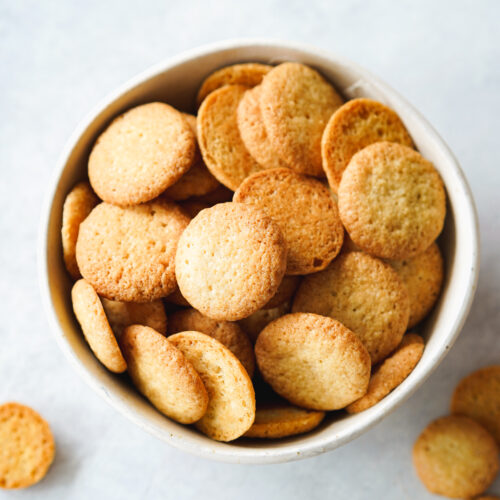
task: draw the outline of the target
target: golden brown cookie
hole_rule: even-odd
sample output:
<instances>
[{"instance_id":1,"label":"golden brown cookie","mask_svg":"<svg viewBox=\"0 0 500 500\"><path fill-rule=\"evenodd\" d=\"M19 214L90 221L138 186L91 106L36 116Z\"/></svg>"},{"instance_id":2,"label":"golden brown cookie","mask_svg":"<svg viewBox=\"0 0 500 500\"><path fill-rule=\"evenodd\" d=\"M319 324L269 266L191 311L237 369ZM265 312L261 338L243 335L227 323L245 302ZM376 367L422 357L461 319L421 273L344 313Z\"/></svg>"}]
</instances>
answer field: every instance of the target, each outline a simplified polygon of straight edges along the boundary
<instances>
[{"instance_id":1,"label":"golden brown cookie","mask_svg":"<svg viewBox=\"0 0 500 500\"><path fill-rule=\"evenodd\" d=\"M82 274L93 286L99 294L113 300L140 302L148 302L166 296L176 288L175 271L175 254L179 238L190 220L176 204L162 200L157 201L125 208L105 203L98 205L81 225L77 243L77 262Z\"/></svg>"},{"instance_id":2,"label":"golden brown cookie","mask_svg":"<svg viewBox=\"0 0 500 500\"><path fill-rule=\"evenodd\" d=\"M155 102L135 107L116 118L98 138L89 157L88 172L91 185L100 198L107 202L123 206L134 205L152 200L176 182L193 164L196 142L195 136L189 125L180 112L165 103Z\"/></svg>"},{"instance_id":3,"label":"golden brown cookie","mask_svg":"<svg viewBox=\"0 0 500 500\"><path fill-rule=\"evenodd\" d=\"M356 245L365 251L379 257L398 260L410 258L424 252L433 242L442 230L446 212L444 187L441 178L432 164L411 148L395 143L379 142L365 148L353 156L342 176L338 192L338 200L340 215L345 228Z\"/></svg>"},{"instance_id":4,"label":"golden brown cookie","mask_svg":"<svg viewBox=\"0 0 500 500\"><path fill-rule=\"evenodd\" d=\"M494 439L486 430L473 420L460 416L446 416L438 419L429 424L416 441L413 450L413 462L419 477L429 491L433 493L453 498L470 498L483 493L494 480L499 468L498 449Z\"/></svg>"},{"instance_id":5,"label":"golden brown cookie","mask_svg":"<svg viewBox=\"0 0 500 500\"><path fill-rule=\"evenodd\" d=\"M245 433L245 437L256 438L282 438L307 432L313 429L319 425L326 414L322 411L317 411L300 408L286 404L274 404L269 404L257 405L255 420L251 428Z\"/></svg>"},{"instance_id":6,"label":"golden brown cookie","mask_svg":"<svg viewBox=\"0 0 500 500\"><path fill-rule=\"evenodd\" d=\"M451 412L455 414L460 414L472 418L478 422L490 432L500 445L500 365L496 365L483 368L476 371L464 378L457 386L454 392L451 403Z\"/></svg>"},{"instance_id":7,"label":"golden brown cookie","mask_svg":"<svg viewBox=\"0 0 500 500\"><path fill-rule=\"evenodd\" d=\"M321 140L324 129L333 112L342 105L342 100L333 87L315 70L299 63L289 62L275 67L264 77L259 91L260 107L264 124L270 141L278 155L290 168L300 173L321 177L325 175L322 167L321 148Z\"/></svg>"},{"instance_id":8,"label":"golden brown cookie","mask_svg":"<svg viewBox=\"0 0 500 500\"><path fill-rule=\"evenodd\" d=\"M369 145L377 142L384 141L399 143L410 147L414 146L412 140L403 123L399 117L393 110L381 103L367 98L357 98L347 102L337 109L330 119L324 131L322 138L322 164L331 187L336 193L343 173L354 154Z\"/></svg>"},{"instance_id":9,"label":"golden brown cookie","mask_svg":"<svg viewBox=\"0 0 500 500\"><path fill-rule=\"evenodd\" d=\"M126 328L123 335L120 339L120 344L128 364L128 372L138 390L161 412L167 416L181 423L188 424L196 422L206 413L209 402L207 391L199 375L189 360L165 337L148 326L133 325Z\"/></svg>"},{"instance_id":10,"label":"golden brown cookie","mask_svg":"<svg viewBox=\"0 0 500 500\"><path fill-rule=\"evenodd\" d=\"M422 338L416 334L409 333L404 336L400 345L393 354L386 358L382 364L376 368L370 380L369 386L366 394L358 400L350 404L346 409L348 413L357 413L365 410L373 406L380 401L394 389L402 383L413 370L422 356L424 348L424 343Z\"/></svg>"},{"instance_id":11,"label":"golden brown cookie","mask_svg":"<svg viewBox=\"0 0 500 500\"><path fill-rule=\"evenodd\" d=\"M250 377L252 377L255 369L255 358L252 344L247 336L236 323L225 321L220 321L214 320L191 308L175 312L169 316L169 324L168 329L169 335L184 331L198 331L216 339L228 348L240 361L247 371Z\"/></svg>"},{"instance_id":12,"label":"golden brown cookie","mask_svg":"<svg viewBox=\"0 0 500 500\"><path fill-rule=\"evenodd\" d=\"M272 66L259 63L244 63L224 67L210 74L203 82L198 92L197 101L199 107L204 99L212 92L223 86L239 84L248 87L253 87L260 84L264 75L268 73L272 68Z\"/></svg>"},{"instance_id":13,"label":"golden brown cookie","mask_svg":"<svg viewBox=\"0 0 500 500\"><path fill-rule=\"evenodd\" d=\"M72 297L73 309L76 317L81 326L84 336L93 352L99 361L112 372L119 373L123 372L127 369L127 365L124 359L112 330L110 326L100 299L96 292L90 283L83 279L81 279L74 284L72 291Z\"/></svg>"},{"instance_id":14,"label":"golden brown cookie","mask_svg":"<svg viewBox=\"0 0 500 500\"><path fill-rule=\"evenodd\" d=\"M0 404L0 488L9 489L26 488L40 481L46 474L53 460L55 453L54 439L48 423L36 412L32 408L13 402Z\"/></svg>"},{"instance_id":15,"label":"golden brown cookie","mask_svg":"<svg viewBox=\"0 0 500 500\"><path fill-rule=\"evenodd\" d=\"M234 321L248 316L266 304L276 292L285 272L287 251L285 242L279 227L258 208L240 203L225 203L216 205L199 213L189 224L180 239L176 256L176 276L181 293L193 307L213 319Z\"/></svg>"},{"instance_id":16,"label":"golden brown cookie","mask_svg":"<svg viewBox=\"0 0 500 500\"><path fill-rule=\"evenodd\" d=\"M195 153L193 163L187 172L174 184L165 190L165 195L172 200L185 200L194 196L202 196L215 190L220 184L210 172L204 163L198 145L196 145ZM182 115L189 124L189 125L196 136L196 116L182 113Z\"/></svg>"},{"instance_id":17,"label":"golden brown cookie","mask_svg":"<svg viewBox=\"0 0 500 500\"><path fill-rule=\"evenodd\" d=\"M365 394L370 379L370 356L358 337L336 320L315 314L296 313L283 316L267 325L257 338L255 349L257 364L264 379L280 395L295 405L314 410L334 410L343 408Z\"/></svg>"},{"instance_id":18,"label":"golden brown cookie","mask_svg":"<svg viewBox=\"0 0 500 500\"><path fill-rule=\"evenodd\" d=\"M61 236L62 238L63 256L66 267L72 278L78 280L81 276L76 260L76 245L80 224L90 213L95 206L99 203L99 199L94 193L88 182L84 181L77 184L66 197L63 208Z\"/></svg>"},{"instance_id":19,"label":"golden brown cookie","mask_svg":"<svg viewBox=\"0 0 500 500\"><path fill-rule=\"evenodd\" d=\"M282 168L262 171L248 177L235 192L233 200L240 203L251 204L258 207L280 226L288 248L287 274L292 275L310 274L324 269L335 257L341 249L344 232L335 201L323 184L315 179L294 172L289 169Z\"/></svg>"},{"instance_id":20,"label":"golden brown cookie","mask_svg":"<svg viewBox=\"0 0 500 500\"><path fill-rule=\"evenodd\" d=\"M301 277L297 276L284 276L280 284L276 293L263 307L263 309L273 309L285 303L290 302L300 282Z\"/></svg>"},{"instance_id":21,"label":"golden brown cookie","mask_svg":"<svg viewBox=\"0 0 500 500\"><path fill-rule=\"evenodd\" d=\"M205 99L199 110L197 120L199 145L205 164L216 179L234 191L247 176L263 168L255 161L246 148L241 138L237 123L237 110L239 103L247 88L240 85L228 85L213 92Z\"/></svg>"},{"instance_id":22,"label":"golden brown cookie","mask_svg":"<svg viewBox=\"0 0 500 500\"><path fill-rule=\"evenodd\" d=\"M113 301L102 297L101 302L112 330L117 337L120 337L126 327L135 324L151 327L158 332L165 335L167 331L167 318L162 300L159 299L148 303L140 303Z\"/></svg>"},{"instance_id":23,"label":"golden brown cookie","mask_svg":"<svg viewBox=\"0 0 500 500\"><path fill-rule=\"evenodd\" d=\"M247 90L240 101L237 111L237 118L240 135L246 148L252 156L263 168L267 169L287 167L287 164L279 157L275 151L272 143L269 139L263 122L261 113L258 93L260 90L260 85L254 88Z\"/></svg>"},{"instance_id":24,"label":"golden brown cookie","mask_svg":"<svg viewBox=\"0 0 500 500\"><path fill-rule=\"evenodd\" d=\"M435 242L429 248L422 253L412 258L398 261L391 260L389 263L396 271L408 289L410 305L410 315L408 328L411 328L424 319L431 310L438 299L442 285L444 272L443 267L443 259L439 248Z\"/></svg>"},{"instance_id":25,"label":"golden brown cookie","mask_svg":"<svg viewBox=\"0 0 500 500\"><path fill-rule=\"evenodd\" d=\"M387 264L378 259L362 252L349 252L338 256L325 271L305 277L296 293L292 308L292 312L310 312L334 318L357 334L369 352L373 365L382 360L399 345L407 326L409 315L409 302L407 290L395 271Z\"/></svg>"},{"instance_id":26,"label":"golden brown cookie","mask_svg":"<svg viewBox=\"0 0 500 500\"><path fill-rule=\"evenodd\" d=\"M272 321L282 316L290 311L290 303L286 302L276 307L269 309L260 309L246 318L239 320L238 323L253 343L255 343L260 332Z\"/></svg>"},{"instance_id":27,"label":"golden brown cookie","mask_svg":"<svg viewBox=\"0 0 500 500\"><path fill-rule=\"evenodd\" d=\"M243 435L251 426L255 418L255 393L250 379L244 367L229 349L213 338L200 332L188 331L172 335L169 339L186 357L194 366L202 378L209 396L209 402L207 411L203 418L196 423L196 427L202 432L213 439L221 441L231 441Z\"/></svg>"}]
</instances>

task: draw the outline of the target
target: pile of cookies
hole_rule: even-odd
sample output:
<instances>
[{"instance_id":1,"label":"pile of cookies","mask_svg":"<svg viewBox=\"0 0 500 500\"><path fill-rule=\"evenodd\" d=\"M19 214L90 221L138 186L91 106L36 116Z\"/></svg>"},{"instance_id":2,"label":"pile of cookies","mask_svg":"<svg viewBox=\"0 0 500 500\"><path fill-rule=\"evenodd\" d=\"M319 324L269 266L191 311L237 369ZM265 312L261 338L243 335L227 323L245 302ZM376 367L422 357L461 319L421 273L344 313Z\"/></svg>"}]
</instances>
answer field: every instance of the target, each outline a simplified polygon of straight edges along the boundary
<instances>
[{"instance_id":1,"label":"pile of cookies","mask_svg":"<svg viewBox=\"0 0 500 500\"><path fill-rule=\"evenodd\" d=\"M468 375L457 386L453 394L450 407L452 415L439 418L428 425L416 440L413 450L413 460L418 476L430 492L453 498L477 498L493 483L500 469L499 453L500 449L500 364L482 368ZM481 496L483 500L496 500L493 496Z\"/></svg>"},{"instance_id":2,"label":"pile of cookies","mask_svg":"<svg viewBox=\"0 0 500 500\"><path fill-rule=\"evenodd\" d=\"M443 277L443 260L436 242L445 220L445 190L436 169L414 149L413 141L395 111L371 99L354 99L345 103L335 88L314 69L292 61L275 66L249 62L224 68L208 76L198 92L196 117L159 102L142 104L117 117L99 136L88 158L88 182L79 183L68 195L63 209L62 238L64 261L75 282L72 291L73 310L89 345L101 363L114 373L126 372L135 386L159 411L178 422L193 425L212 439L230 441L242 436L276 438L309 431L321 423L326 411L342 410L355 414L376 404L405 379L421 358L425 343L417 333L406 333L428 315L439 295Z\"/></svg>"}]
</instances>

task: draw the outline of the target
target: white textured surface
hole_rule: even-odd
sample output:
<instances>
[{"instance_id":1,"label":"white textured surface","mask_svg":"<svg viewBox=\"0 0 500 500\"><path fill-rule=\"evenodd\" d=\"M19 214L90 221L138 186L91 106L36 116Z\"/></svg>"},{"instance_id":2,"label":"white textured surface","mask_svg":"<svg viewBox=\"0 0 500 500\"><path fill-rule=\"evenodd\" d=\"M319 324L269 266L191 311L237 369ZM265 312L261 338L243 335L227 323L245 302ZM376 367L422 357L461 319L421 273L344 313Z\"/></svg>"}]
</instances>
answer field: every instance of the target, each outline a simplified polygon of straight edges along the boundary
<instances>
[{"instance_id":1,"label":"white textured surface","mask_svg":"<svg viewBox=\"0 0 500 500\"><path fill-rule=\"evenodd\" d=\"M216 2L83 2L0 1L0 268L3 276L0 282L0 401L15 400L34 406L51 422L57 442L57 458L49 474L41 484L25 492L0 493L0 498L225 498L277 498L396 499L431 498L415 476L411 463L411 444L428 421L447 412L449 398L456 383L464 374L488 363L500 363L500 266L497 258L500 241L500 176L498 146L500 106L500 39L497 21L500 17L500 3L495 0L474 2L456 1L353 1L349 2L261 0L240 4L226 0ZM36 274L36 243L40 207L46 186L63 144L82 116L109 91L139 71L160 60L206 42L241 36L264 36L305 42L340 53L363 65L398 90L424 114L446 140L459 159L475 194L482 230L482 267L476 300L462 334L444 362L410 400L370 432L337 451L304 461L274 466L246 466L219 464L188 456L152 438L113 412L80 380L63 357L52 338L41 307ZM491 491L500 494L500 480Z\"/></svg>"}]
</instances>

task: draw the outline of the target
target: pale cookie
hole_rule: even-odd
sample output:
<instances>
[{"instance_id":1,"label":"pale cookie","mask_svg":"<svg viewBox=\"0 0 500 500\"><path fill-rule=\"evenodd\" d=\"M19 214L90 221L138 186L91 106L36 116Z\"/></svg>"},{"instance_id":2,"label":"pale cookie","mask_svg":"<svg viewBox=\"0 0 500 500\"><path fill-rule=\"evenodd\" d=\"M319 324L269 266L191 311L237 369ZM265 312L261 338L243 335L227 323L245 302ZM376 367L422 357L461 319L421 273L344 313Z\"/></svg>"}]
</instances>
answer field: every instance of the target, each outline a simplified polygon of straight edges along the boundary
<instances>
[{"instance_id":1,"label":"pale cookie","mask_svg":"<svg viewBox=\"0 0 500 500\"><path fill-rule=\"evenodd\" d=\"M409 333L404 336L400 345L393 354L386 358L382 364L376 368L370 380L367 393L358 400L350 404L346 409L348 413L357 413L365 410L373 406L380 401L394 389L402 383L413 370L422 356L424 348L424 344L423 339L418 335Z\"/></svg>"},{"instance_id":2,"label":"pale cookie","mask_svg":"<svg viewBox=\"0 0 500 500\"><path fill-rule=\"evenodd\" d=\"M304 433L310 431L319 425L325 416L325 412L304 409L285 404L270 404L257 405L255 420L251 428L245 433L245 437L254 438L281 438Z\"/></svg>"},{"instance_id":3,"label":"pale cookie","mask_svg":"<svg viewBox=\"0 0 500 500\"><path fill-rule=\"evenodd\" d=\"M92 210L99 202L99 200L92 190L89 183L84 181L77 184L66 197L63 208L61 236L62 240L63 256L66 268L73 279L78 280L81 276L76 259L76 246L80 224L89 215Z\"/></svg>"},{"instance_id":4,"label":"pale cookie","mask_svg":"<svg viewBox=\"0 0 500 500\"><path fill-rule=\"evenodd\" d=\"M46 474L53 461L55 453L55 447L53 435L48 424L39 414L29 407L13 402L0 404L0 488L9 489L26 488L40 481Z\"/></svg>"},{"instance_id":5,"label":"pale cookie","mask_svg":"<svg viewBox=\"0 0 500 500\"><path fill-rule=\"evenodd\" d=\"M187 172L174 184L165 190L165 195L172 200L185 200L194 196L202 196L215 190L220 184L209 171L203 161L198 145L196 145L195 153L193 163ZM189 124L194 134L196 135L196 116L182 113L182 115Z\"/></svg>"},{"instance_id":6,"label":"pale cookie","mask_svg":"<svg viewBox=\"0 0 500 500\"><path fill-rule=\"evenodd\" d=\"M408 289L410 305L410 316L407 328L411 328L424 319L431 310L438 299L442 285L444 272L443 267L443 259L439 248L435 242L429 248L422 253L412 258L398 261L390 260L389 263L396 271Z\"/></svg>"},{"instance_id":7,"label":"pale cookie","mask_svg":"<svg viewBox=\"0 0 500 500\"><path fill-rule=\"evenodd\" d=\"M310 274L326 268L339 252L342 246L344 231L340 220L337 206L326 187L317 180L297 173L285 168L261 171L247 178L234 193L233 201L257 206L279 225L288 247L287 274L292 275Z\"/></svg>"},{"instance_id":8,"label":"pale cookie","mask_svg":"<svg viewBox=\"0 0 500 500\"><path fill-rule=\"evenodd\" d=\"M123 352L128 364L128 372L135 386L160 412L178 422L188 424L196 422L206 413L209 402L207 391L199 375L189 360L165 337L149 327L137 325L133 325L126 328L120 342Z\"/></svg>"},{"instance_id":9,"label":"pale cookie","mask_svg":"<svg viewBox=\"0 0 500 500\"><path fill-rule=\"evenodd\" d=\"M180 112L165 103L155 102L135 107L116 118L98 138L89 157L88 172L91 185L100 198L107 202L123 206L139 204L154 199L180 178L193 165L196 143L195 136L189 125Z\"/></svg>"},{"instance_id":10,"label":"pale cookie","mask_svg":"<svg viewBox=\"0 0 500 500\"><path fill-rule=\"evenodd\" d=\"M198 331L216 339L228 348L240 361L247 371L250 377L252 377L255 369L255 358L252 344L247 336L236 323L225 321L219 321L211 319L194 309L188 309L175 312L169 316L169 324L168 329L169 335L184 331Z\"/></svg>"},{"instance_id":11,"label":"pale cookie","mask_svg":"<svg viewBox=\"0 0 500 500\"><path fill-rule=\"evenodd\" d=\"M123 373L127 368L127 364L121 352L113 332L110 326L100 299L93 287L86 280L82 279L75 283L72 289L72 297L73 309L76 317L81 326L85 338L91 349L99 361L109 370L116 373Z\"/></svg>"},{"instance_id":12,"label":"pale cookie","mask_svg":"<svg viewBox=\"0 0 500 500\"><path fill-rule=\"evenodd\" d=\"M162 300L159 299L148 303L140 303L113 301L102 297L101 301L108 320L111 327L116 336L120 337L126 327L135 324L151 327L158 332L165 335L167 331L167 318Z\"/></svg>"},{"instance_id":13,"label":"pale cookie","mask_svg":"<svg viewBox=\"0 0 500 500\"><path fill-rule=\"evenodd\" d=\"M443 227L446 209L445 192L441 178L432 164L411 148L394 143L380 142L365 148L353 156L342 176L338 192L338 200L340 215L345 228L356 245L367 252L379 257L391 259L406 259L422 253L430 246L440 233Z\"/></svg>"},{"instance_id":14,"label":"pale cookie","mask_svg":"<svg viewBox=\"0 0 500 500\"><path fill-rule=\"evenodd\" d=\"M203 82L199 90L197 97L197 103L199 107L204 99L212 92L223 86L239 84L248 87L253 87L261 83L262 79L272 68L272 66L258 63L244 63L225 67L218 70L210 74Z\"/></svg>"},{"instance_id":15,"label":"pale cookie","mask_svg":"<svg viewBox=\"0 0 500 500\"><path fill-rule=\"evenodd\" d=\"M298 276L284 276L280 284L276 293L263 307L263 309L272 309L290 301L298 287L301 278Z\"/></svg>"},{"instance_id":16,"label":"pale cookie","mask_svg":"<svg viewBox=\"0 0 500 500\"><path fill-rule=\"evenodd\" d=\"M416 441L413 450L413 462L419 477L429 491L433 493L453 498L470 498L483 493L494 480L499 468L498 449L494 439L486 430L473 420L460 416L446 416L438 419L429 424Z\"/></svg>"},{"instance_id":17,"label":"pale cookie","mask_svg":"<svg viewBox=\"0 0 500 500\"><path fill-rule=\"evenodd\" d=\"M179 238L190 220L178 206L171 202L157 200L146 204L124 208L105 203L98 205L81 225L77 243L77 261L82 274L94 287L99 294L111 299L129 302L148 302L166 296L176 288L175 269L175 254Z\"/></svg>"},{"instance_id":18,"label":"pale cookie","mask_svg":"<svg viewBox=\"0 0 500 500\"><path fill-rule=\"evenodd\" d=\"M253 343L255 343L260 332L272 321L282 316L290 311L290 303L286 302L274 308L268 309L261 309L255 312L246 318L239 320L239 324Z\"/></svg>"},{"instance_id":19,"label":"pale cookie","mask_svg":"<svg viewBox=\"0 0 500 500\"><path fill-rule=\"evenodd\" d=\"M209 400L207 412L195 425L202 432L213 439L221 441L231 441L243 435L251 426L255 418L255 395L251 380L243 366L230 350L214 338L199 332L189 331L176 334L168 338L186 357L194 366L200 375L208 392Z\"/></svg>"},{"instance_id":20,"label":"pale cookie","mask_svg":"<svg viewBox=\"0 0 500 500\"><path fill-rule=\"evenodd\" d=\"M298 313L286 315L267 325L258 337L255 347L256 360L261 374L266 382L280 395L295 405L314 410L334 410L343 408L365 394L370 379L370 356L358 337L336 320L315 314Z\"/></svg>"},{"instance_id":21,"label":"pale cookie","mask_svg":"<svg viewBox=\"0 0 500 500\"><path fill-rule=\"evenodd\" d=\"M246 148L241 138L237 123L237 110L239 103L247 88L240 85L228 85L213 92L205 99L199 110L197 120L199 145L205 164L216 179L234 191L247 176L263 168L255 161Z\"/></svg>"},{"instance_id":22,"label":"pale cookie","mask_svg":"<svg viewBox=\"0 0 500 500\"><path fill-rule=\"evenodd\" d=\"M455 414L460 414L474 419L487 429L495 438L500 445L500 365L496 365L483 368L476 371L467 376L458 384L454 392L451 403L451 412Z\"/></svg>"},{"instance_id":23,"label":"pale cookie","mask_svg":"<svg viewBox=\"0 0 500 500\"><path fill-rule=\"evenodd\" d=\"M399 116L391 109L379 102L365 98L357 98L343 104L331 117L324 131L322 138L322 164L331 187L336 193L343 173L354 154L369 145L381 141L397 142L412 148L413 143L411 138Z\"/></svg>"},{"instance_id":24,"label":"pale cookie","mask_svg":"<svg viewBox=\"0 0 500 500\"><path fill-rule=\"evenodd\" d=\"M240 203L223 203L202 211L190 222L179 241L176 257L176 276L181 293L193 307L213 319L234 321L248 316L266 304L276 292L285 272L287 251L283 236L278 226L258 208Z\"/></svg>"},{"instance_id":25,"label":"pale cookie","mask_svg":"<svg viewBox=\"0 0 500 500\"><path fill-rule=\"evenodd\" d=\"M382 360L400 344L407 326L409 315L409 302L407 290L395 271L387 264L362 252L348 252L337 257L326 270L304 278L296 293L292 308L293 312L309 312L331 317L339 321L358 335L370 354L373 365Z\"/></svg>"},{"instance_id":26,"label":"pale cookie","mask_svg":"<svg viewBox=\"0 0 500 500\"><path fill-rule=\"evenodd\" d=\"M288 166L275 152L272 142L270 141L262 119L258 94L260 87L256 87L252 89L247 90L240 101L237 112L237 116L239 131L244 144L251 155L263 168L268 169L286 167Z\"/></svg>"},{"instance_id":27,"label":"pale cookie","mask_svg":"<svg viewBox=\"0 0 500 500\"><path fill-rule=\"evenodd\" d=\"M261 84L259 93L261 113L268 137L279 157L291 168L300 173L321 177L325 175L322 167L321 148L321 140L324 129L333 112L342 105L342 100L331 84L326 81L318 72L302 64L290 62L278 65L266 75Z\"/></svg>"}]
</instances>

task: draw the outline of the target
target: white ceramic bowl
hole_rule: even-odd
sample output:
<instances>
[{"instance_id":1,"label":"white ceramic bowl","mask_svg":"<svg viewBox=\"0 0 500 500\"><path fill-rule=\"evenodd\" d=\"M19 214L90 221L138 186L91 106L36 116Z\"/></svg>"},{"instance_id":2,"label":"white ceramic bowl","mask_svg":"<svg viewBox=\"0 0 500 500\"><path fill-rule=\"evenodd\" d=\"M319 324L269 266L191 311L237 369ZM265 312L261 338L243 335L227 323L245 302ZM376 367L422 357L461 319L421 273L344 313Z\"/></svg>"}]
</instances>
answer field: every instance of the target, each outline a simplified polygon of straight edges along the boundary
<instances>
[{"instance_id":1,"label":"white ceramic bowl","mask_svg":"<svg viewBox=\"0 0 500 500\"><path fill-rule=\"evenodd\" d=\"M221 461L248 463L264 463L283 462L312 456L335 448L359 436L397 407L420 386L446 355L463 325L474 295L478 273L478 222L470 190L455 158L436 132L415 109L387 85L362 68L339 56L302 45L264 40L225 41L187 52L157 65L136 77L109 95L79 126L70 139L62 154L49 192L41 226L39 253L39 271L43 301L54 334L65 355L87 383L119 412L150 433L170 444L193 454ZM111 374L94 357L83 338L73 315L70 299L71 282L63 265L60 234L62 208L65 195L77 181L85 178L88 154L96 138L113 117L133 106L155 100L164 101L182 110L193 112L196 91L204 77L217 68L238 62L251 61L277 63L290 60L300 61L317 69L347 98L366 96L383 102L396 110L410 132L419 151L435 165L444 180L448 197L448 211L444 230L440 240L446 263L445 283L440 299L431 316L420 329L427 340L425 352L417 367L403 383L379 403L367 411L349 416L341 412L331 414L317 430L304 435L276 441L242 439L229 444L212 441L190 427L180 425L161 415L128 383L126 377Z\"/></svg>"}]
</instances>

